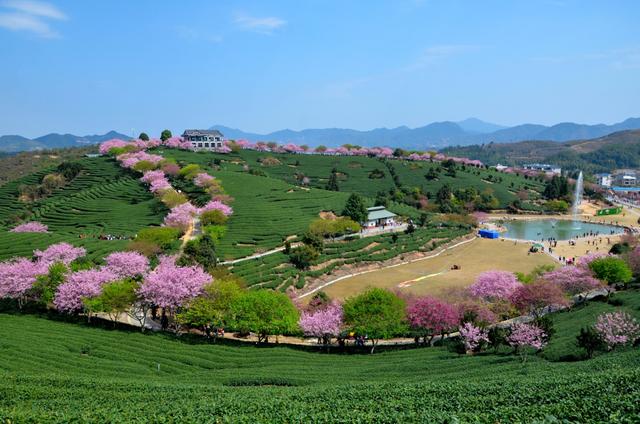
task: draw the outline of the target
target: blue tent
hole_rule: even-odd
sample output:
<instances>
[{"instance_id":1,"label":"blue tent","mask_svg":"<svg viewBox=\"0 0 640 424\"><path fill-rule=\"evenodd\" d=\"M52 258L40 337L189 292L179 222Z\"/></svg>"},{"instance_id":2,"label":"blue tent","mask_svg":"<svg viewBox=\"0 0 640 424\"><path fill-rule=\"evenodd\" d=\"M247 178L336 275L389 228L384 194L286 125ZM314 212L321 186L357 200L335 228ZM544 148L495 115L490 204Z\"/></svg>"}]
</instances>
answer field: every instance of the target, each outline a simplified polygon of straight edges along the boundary
<instances>
[{"instance_id":1,"label":"blue tent","mask_svg":"<svg viewBox=\"0 0 640 424\"><path fill-rule=\"evenodd\" d=\"M480 237L484 238L495 239L499 238L499 232L495 230L480 229L479 232Z\"/></svg>"}]
</instances>

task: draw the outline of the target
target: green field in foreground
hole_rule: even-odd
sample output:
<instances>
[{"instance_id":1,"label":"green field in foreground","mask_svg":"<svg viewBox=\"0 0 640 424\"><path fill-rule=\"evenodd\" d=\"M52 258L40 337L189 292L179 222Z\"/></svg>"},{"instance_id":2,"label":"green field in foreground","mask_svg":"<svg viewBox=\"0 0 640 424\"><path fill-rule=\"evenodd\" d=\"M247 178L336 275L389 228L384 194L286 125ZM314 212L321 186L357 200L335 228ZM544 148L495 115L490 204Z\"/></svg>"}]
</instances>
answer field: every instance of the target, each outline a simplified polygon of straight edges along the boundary
<instances>
[{"instance_id":1,"label":"green field in foreground","mask_svg":"<svg viewBox=\"0 0 640 424\"><path fill-rule=\"evenodd\" d=\"M283 347L230 346L194 343L161 334L142 334L53 321L35 316L0 314L0 417L7 422L310 422L555 422L549 416L573 422L640 422L640 349L632 348L600 355L591 360L564 362L557 360L581 353L572 343L580 327L593 323L597 314L615 308L608 304L593 302L574 311L555 314L554 321L557 332L547 350L550 360L543 356L533 356L524 364L507 350L470 356L454 354L441 347L385 352L373 355L344 355L324 354ZM640 292L629 291L615 295L623 302L621 308L640 316Z\"/></svg>"}]
</instances>

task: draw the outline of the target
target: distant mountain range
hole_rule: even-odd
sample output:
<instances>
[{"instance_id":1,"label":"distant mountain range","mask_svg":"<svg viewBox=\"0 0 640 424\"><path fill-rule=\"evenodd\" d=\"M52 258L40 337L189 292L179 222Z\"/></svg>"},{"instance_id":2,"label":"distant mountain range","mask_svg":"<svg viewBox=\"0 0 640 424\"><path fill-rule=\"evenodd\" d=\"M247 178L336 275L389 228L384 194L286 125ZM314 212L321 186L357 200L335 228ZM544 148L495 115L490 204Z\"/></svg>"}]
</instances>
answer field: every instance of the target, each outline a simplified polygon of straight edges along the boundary
<instances>
[{"instance_id":1,"label":"distant mountain range","mask_svg":"<svg viewBox=\"0 0 640 424\"><path fill-rule=\"evenodd\" d=\"M482 121L474 117L460 122L438 122L414 129L404 126L390 129L382 128L365 131L335 128L321 129L308 129L297 131L287 129L265 134L250 133L216 124L210 129L216 129L222 132L227 139L247 139L253 141L274 141L282 143L290 142L315 146L322 144L330 147L334 147L348 143L372 147L377 146L390 146L411 149L439 149L450 146L461 146L493 142L508 143L529 140L541 140L561 142L571 140L597 138L619 131L634 129L640 129L640 118L630 118L622 122L611 125L600 124L592 125L569 123L562 123L551 126L532 124L524 124L512 127L506 127Z\"/></svg>"},{"instance_id":2,"label":"distant mountain range","mask_svg":"<svg viewBox=\"0 0 640 424\"><path fill-rule=\"evenodd\" d=\"M508 143L488 143L480 145L450 147L443 149L444 154L478 159L490 165L494 165L499 163L509 165L520 165L524 163L539 162L549 163L560 166L567 170L582 170L590 173L610 171L617 168L640 168L640 130L629 130L612 133L605 136L593 139L559 142L537 140Z\"/></svg>"},{"instance_id":3,"label":"distant mountain range","mask_svg":"<svg viewBox=\"0 0 640 424\"><path fill-rule=\"evenodd\" d=\"M78 136L71 134L62 134L52 133L34 139L30 139L19 135L8 135L0 136L0 152L13 153L23 151L77 147L81 147L99 143L114 138L118 138L127 140L131 138L115 131L111 131L102 135L92 135Z\"/></svg>"},{"instance_id":4,"label":"distant mountain range","mask_svg":"<svg viewBox=\"0 0 640 424\"><path fill-rule=\"evenodd\" d=\"M219 129L227 139L247 139L253 141L274 141L280 143L290 142L314 146L323 145L335 147L345 144L353 144L370 147L383 146L422 150L437 150L452 146L464 146L491 143L510 143L529 140L535 140L559 142L599 138L615 132L640 128L640 118L630 118L622 122L611 125L600 124L592 125L569 123L562 123L551 126L528 124L507 127L472 118L457 122L447 121L433 123L417 128L403 126L395 128L380 128L364 131L337 128L293 130L287 129L265 134L252 133L220 125L215 125L209 129ZM115 130L102 135L77 136L72 134L58 134L54 133L33 139L29 139L18 135L10 135L0 136L0 152L12 153L22 151L83 146L98 143L111 138L131 139Z\"/></svg>"}]
</instances>

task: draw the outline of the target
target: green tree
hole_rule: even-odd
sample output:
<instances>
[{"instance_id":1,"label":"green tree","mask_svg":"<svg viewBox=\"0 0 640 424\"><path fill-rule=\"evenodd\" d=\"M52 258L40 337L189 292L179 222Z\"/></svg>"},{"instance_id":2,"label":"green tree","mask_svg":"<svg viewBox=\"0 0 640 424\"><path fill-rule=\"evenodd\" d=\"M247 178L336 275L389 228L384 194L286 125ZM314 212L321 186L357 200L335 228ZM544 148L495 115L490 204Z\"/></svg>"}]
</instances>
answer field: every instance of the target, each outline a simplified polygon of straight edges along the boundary
<instances>
[{"instance_id":1,"label":"green tree","mask_svg":"<svg viewBox=\"0 0 640 424\"><path fill-rule=\"evenodd\" d=\"M299 312L286 294L270 290L252 290L244 293L233 301L231 308L233 316L233 327L242 332L250 332L258 333L258 342L267 342L270 335L278 336L284 334L295 333L298 329Z\"/></svg>"},{"instance_id":2,"label":"green tree","mask_svg":"<svg viewBox=\"0 0 640 424\"><path fill-rule=\"evenodd\" d=\"M356 193L352 193L347 200L343 212L341 214L350 218L357 223L361 223L367 220L367 209L363 199L360 195Z\"/></svg>"},{"instance_id":3,"label":"green tree","mask_svg":"<svg viewBox=\"0 0 640 424\"><path fill-rule=\"evenodd\" d=\"M191 300L176 317L179 323L192 327L201 328L206 332L208 327L215 329L223 328L229 325L233 321L232 308L233 303L243 294L243 290L236 280L224 279L216 279L210 284L205 287L203 294ZM214 339L217 337L217 331L213 331Z\"/></svg>"},{"instance_id":4,"label":"green tree","mask_svg":"<svg viewBox=\"0 0 640 424\"><path fill-rule=\"evenodd\" d=\"M311 245L304 244L295 248L290 251L289 256L290 261L296 268L301 269L308 269L311 265L314 260L318 258L319 254L318 250Z\"/></svg>"},{"instance_id":5,"label":"green tree","mask_svg":"<svg viewBox=\"0 0 640 424\"><path fill-rule=\"evenodd\" d=\"M372 288L356 296L347 299L343 306L344 320L345 324L353 331L360 335L366 335L372 340L372 354L379 340L391 338L406 331L407 327L405 320L405 302L393 293L387 290L379 288Z\"/></svg>"},{"instance_id":6,"label":"green tree","mask_svg":"<svg viewBox=\"0 0 640 424\"><path fill-rule=\"evenodd\" d=\"M427 180L434 180L438 179L438 172L435 167L430 167L427 172L424 176Z\"/></svg>"},{"instance_id":7,"label":"green tree","mask_svg":"<svg viewBox=\"0 0 640 424\"><path fill-rule=\"evenodd\" d=\"M141 132L138 137L141 140L145 141L149 141L149 137L145 132Z\"/></svg>"},{"instance_id":8,"label":"green tree","mask_svg":"<svg viewBox=\"0 0 640 424\"><path fill-rule=\"evenodd\" d=\"M183 253L179 261L179 265L189 265L200 264L207 270L216 266L217 260L214 238L209 234L205 234L196 240L189 241L184 248Z\"/></svg>"},{"instance_id":9,"label":"green tree","mask_svg":"<svg viewBox=\"0 0 640 424\"><path fill-rule=\"evenodd\" d=\"M128 279L119 281L106 284L102 287L102 293L97 297L85 299L83 302L87 310L91 313L101 312L106 313L111 321L115 324L118 317L124 313L128 313L132 306L137 300L137 291L139 284L133 280Z\"/></svg>"},{"instance_id":10,"label":"green tree","mask_svg":"<svg viewBox=\"0 0 640 424\"><path fill-rule=\"evenodd\" d=\"M35 293L42 303L49 304L53 301L58 286L64 282L68 271L67 267L63 263L59 262L60 263L55 263L49 266L48 273L37 277L36 281L33 287Z\"/></svg>"},{"instance_id":11,"label":"green tree","mask_svg":"<svg viewBox=\"0 0 640 424\"><path fill-rule=\"evenodd\" d=\"M562 176L555 175L546 183L545 188L543 194L547 199L556 199L568 196L569 192L569 186L568 181L566 177Z\"/></svg>"},{"instance_id":12,"label":"green tree","mask_svg":"<svg viewBox=\"0 0 640 424\"><path fill-rule=\"evenodd\" d=\"M597 278L611 285L616 284L625 284L632 280L632 272L631 270L624 260L614 257L605 257L594 260L588 265Z\"/></svg>"},{"instance_id":13,"label":"green tree","mask_svg":"<svg viewBox=\"0 0 640 424\"><path fill-rule=\"evenodd\" d=\"M331 173L328 181L326 187L327 190L334 191L339 191L339 188L337 174L334 169Z\"/></svg>"},{"instance_id":14,"label":"green tree","mask_svg":"<svg viewBox=\"0 0 640 424\"><path fill-rule=\"evenodd\" d=\"M213 225L224 225L228 219L228 218L224 213L219 210L211 210L205 212L201 214L200 218L202 226Z\"/></svg>"},{"instance_id":15,"label":"green tree","mask_svg":"<svg viewBox=\"0 0 640 424\"><path fill-rule=\"evenodd\" d=\"M383 191L379 191L378 193L377 191L376 197L374 203L375 206L381 206L388 207L389 203L389 201L388 194Z\"/></svg>"},{"instance_id":16,"label":"green tree","mask_svg":"<svg viewBox=\"0 0 640 424\"><path fill-rule=\"evenodd\" d=\"M163 142L172 137L172 133L170 130L166 129L162 131L160 138Z\"/></svg>"},{"instance_id":17,"label":"green tree","mask_svg":"<svg viewBox=\"0 0 640 424\"><path fill-rule=\"evenodd\" d=\"M591 326L585 328L581 328L579 334L576 338L576 345L581 348L585 350L587 358L591 359L596 351L605 349L606 347L600 336L596 330Z\"/></svg>"}]
</instances>

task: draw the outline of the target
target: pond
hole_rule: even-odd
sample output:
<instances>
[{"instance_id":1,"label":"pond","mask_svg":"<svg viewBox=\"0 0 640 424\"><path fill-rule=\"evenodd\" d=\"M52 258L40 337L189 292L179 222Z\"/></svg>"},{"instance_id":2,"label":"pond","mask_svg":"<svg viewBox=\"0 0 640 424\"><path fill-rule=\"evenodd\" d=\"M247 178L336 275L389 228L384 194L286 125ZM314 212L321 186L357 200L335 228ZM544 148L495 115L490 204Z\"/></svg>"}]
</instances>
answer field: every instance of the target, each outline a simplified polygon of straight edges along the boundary
<instances>
[{"instance_id":1,"label":"pond","mask_svg":"<svg viewBox=\"0 0 640 424\"><path fill-rule=\"evenodd\" d=\"M576 222L569 220L543 219L538 219L534 220L519 220L505 221L501 224L508 230L500 235L503 237L526 240L535 240L539 241L543 239L554 238L557 240L567 240L588 235L602 235L619 234L623 232L623 228L609 225L584 222Z\"/></svg>"}]
</instances>

